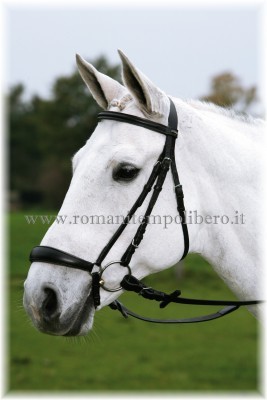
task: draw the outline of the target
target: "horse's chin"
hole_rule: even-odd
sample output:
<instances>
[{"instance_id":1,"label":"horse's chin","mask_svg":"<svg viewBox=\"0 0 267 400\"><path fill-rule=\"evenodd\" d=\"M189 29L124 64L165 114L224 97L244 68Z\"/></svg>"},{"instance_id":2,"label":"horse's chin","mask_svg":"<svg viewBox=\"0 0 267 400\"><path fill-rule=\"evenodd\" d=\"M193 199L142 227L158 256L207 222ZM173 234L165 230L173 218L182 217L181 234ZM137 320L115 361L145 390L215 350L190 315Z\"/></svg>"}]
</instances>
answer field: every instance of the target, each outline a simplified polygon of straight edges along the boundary
<instances>
[{"instance_id":1,"label":"horse's chin","mask_svg":"<svg viewBox=\"0 0 267 400\"><path fill-rule=\"evenodd\" d=\"M64 335L69 337L72 336L84 336L92 329L94 320L95 310L93 302L91 298L89 300L89 304L87 304L82 308L82 312L77 314L79 315L75 318L73 325L71 327Z\"/></svg>"},{"instance_id":2,"label":"horse's chin","mask_svg":"<svg viewBox=\"0 0 267 400\"><path fill-rule=\"evenodd\" d=\"M88 321L82 325L80 326L79 330L74 330L71 328L68 332L60 336L71 337L82 336L86 336L92 328L93 326L93 318L89 317Z\"/></svg>"}]
</instances>

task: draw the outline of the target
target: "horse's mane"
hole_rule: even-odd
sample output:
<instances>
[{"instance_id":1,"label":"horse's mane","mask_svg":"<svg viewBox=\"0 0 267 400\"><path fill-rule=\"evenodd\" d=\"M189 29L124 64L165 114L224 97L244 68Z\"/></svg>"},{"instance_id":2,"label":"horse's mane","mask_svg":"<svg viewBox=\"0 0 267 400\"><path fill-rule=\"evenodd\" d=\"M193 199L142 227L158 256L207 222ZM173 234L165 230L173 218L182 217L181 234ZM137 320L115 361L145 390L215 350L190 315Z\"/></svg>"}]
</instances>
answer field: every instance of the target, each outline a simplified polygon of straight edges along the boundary
<instances>
[{"instance_id":1,"label":"horse's mane","mask_svg":"<svg viewBox=\"0 0 267 400\"><path fill-rule=\"evenodd\" d=\"M200 110L213 112L224 116L247 124L251 124L255 125L260 124L264 122L261 118L255 118L248 114L240 113L237 112L232 109L219 106L212 103L207 102L198 100L189 100L186 102L195 108L196 108Z\"/></svg>"},{"instance_id":2,"label":"horse's mane","mask_svg":"<svg viewBox=\"0 0 267 400\"><path fill-rule=\"evenodd\" d=\"M222 107L206 101L194 100L191 99L186 101L186 103L199 110L205 111L209 111L232 119L238 122L242 122L246 124L254 125L258 125L264 123L264 120L260 118L254 117L248 114L243 113L239 113L231 108ZM128 105L132 103L133 99L132 94L126 94L119 100L115 99L114 98L110 104L110 107L117 107L121 111L127 107Z\"/></svg>"}]
</instances>

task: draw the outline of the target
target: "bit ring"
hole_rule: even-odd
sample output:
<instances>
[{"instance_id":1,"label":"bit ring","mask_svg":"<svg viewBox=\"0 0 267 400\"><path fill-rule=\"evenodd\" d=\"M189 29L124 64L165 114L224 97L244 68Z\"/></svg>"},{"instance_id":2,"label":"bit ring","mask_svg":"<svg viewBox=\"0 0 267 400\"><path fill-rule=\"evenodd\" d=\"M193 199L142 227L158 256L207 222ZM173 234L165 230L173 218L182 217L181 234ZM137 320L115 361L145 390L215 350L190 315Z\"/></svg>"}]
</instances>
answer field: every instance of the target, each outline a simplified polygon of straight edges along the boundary
<instances>
[{"instance_id":1,"label":"bit ring","mask_svg":"<svg viewBox=\"0 0 267 400\"><path fill-rule=\"evenodd\" d=\"M102 278L102 276L105 270L112 265L117 264L119 264L123 267L128 269L128 274L130 275L132 274L131 269L127 264L127 266L123 266L121 264L121 260L117 261L114 261L109 263L103 267L100 268L99 279L100 287L109 292L116 292L122 290L122 286L112 289L105 286L105 282Z\"/></svg>"}]
</instances>

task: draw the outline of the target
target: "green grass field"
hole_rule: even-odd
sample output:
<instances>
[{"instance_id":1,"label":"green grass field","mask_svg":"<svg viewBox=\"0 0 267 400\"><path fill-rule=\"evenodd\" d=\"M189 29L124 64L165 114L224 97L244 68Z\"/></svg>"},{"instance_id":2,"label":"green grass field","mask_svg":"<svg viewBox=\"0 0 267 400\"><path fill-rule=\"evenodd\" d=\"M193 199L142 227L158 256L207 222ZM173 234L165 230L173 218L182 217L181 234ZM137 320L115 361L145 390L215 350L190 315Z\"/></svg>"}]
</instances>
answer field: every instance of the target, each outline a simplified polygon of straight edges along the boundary
<instances>
[{"instance_id":1,"label":"green grass field","mask_svg":"<svg viewBox=\"0 0 267 400\"><path fill-rule=\"evenodd\" d=\"M48 226L44 225L27 225L22 213L12 213L9 218L9 287L7 304L9 304L8 327L8 360L7 375L9 392L62 392L66 391L99 393L108 392L142 392L189 393L202 394L209 392L221 394L246 392L255 393L259 391L258 344L258 324L245 308L220 320L199 324L163 326L130 319L126 320L118 313L107 307L96 314L94 330L85 338L76 338L70 339L50 336L39 333L31 325L22 307L23 283L29 266L28 255L31 248L39 243ZM172 269L151 276L145 282L167 292L179 287L185 297L190 297L226 299L234 297L205 261L196 255L191 255L185 259L185 273L183 279L178 282ZM157 305L130 294L124 294L121 298L127 306L145 315L170 318L191 316L211 311L211 308L198 308L173 305L161 311Z\"/></svg>"}]
</instances>

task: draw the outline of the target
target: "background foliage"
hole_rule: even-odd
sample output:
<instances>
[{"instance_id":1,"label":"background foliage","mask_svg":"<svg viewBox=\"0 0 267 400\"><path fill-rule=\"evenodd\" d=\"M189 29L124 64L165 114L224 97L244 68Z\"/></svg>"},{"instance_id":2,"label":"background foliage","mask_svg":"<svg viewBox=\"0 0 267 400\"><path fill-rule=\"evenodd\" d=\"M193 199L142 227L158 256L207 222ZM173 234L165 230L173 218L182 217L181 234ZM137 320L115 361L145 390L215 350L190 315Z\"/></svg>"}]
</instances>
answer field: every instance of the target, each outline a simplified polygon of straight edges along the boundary
<instances>
[{"instance_id":1,"label":"background foliage","mask_svg":"<svg viewBox=\"0 0 267 400\"><path fill-rule=\"evenodd\" d=\"M70 159L79 148L83 146L95 127L96 121L96 115L99 109L77 71L71 75L57 78L54 83L50 100L35 96L27 101L23 100L24 88L21 84L11 88L8 98L9 102L9 127L10 149L10 190L19 192L20 204L25 207L37 204L55 207L59 207L66 192L71 178L71 168ZM109 65L105 57L101 57L94 61L95 67L115 79L120 80L119 67Z\"/></svg>"}]
</instances>

